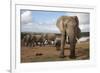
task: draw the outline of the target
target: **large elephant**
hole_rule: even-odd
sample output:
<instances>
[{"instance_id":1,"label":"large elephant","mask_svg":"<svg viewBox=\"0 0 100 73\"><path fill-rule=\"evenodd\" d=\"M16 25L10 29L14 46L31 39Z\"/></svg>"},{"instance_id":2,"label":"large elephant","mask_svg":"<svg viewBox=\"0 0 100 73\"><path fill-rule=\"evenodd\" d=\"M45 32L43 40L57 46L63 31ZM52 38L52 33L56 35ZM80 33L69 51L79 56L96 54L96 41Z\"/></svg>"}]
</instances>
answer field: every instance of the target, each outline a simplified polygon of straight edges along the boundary
<instances>
[{"instance_id":1,"label":"large elephant","mask_svg":"<svg viewBox=\"0 0 100 73\"><path fill-rule=\"evenodd\" d=\"M58 18L56 25L60 31L62 36L61 37L61 50L60 57L63 58L64 58L64 46L67 39L67 37L70 45L70 56L68 57L72 58L76 58L75 53L75 48L77 40L78 39L80 38L80 33L81 31L79 27L79 21L77 16L60 16L62 17Z\"/></svg>"}]
</instances>

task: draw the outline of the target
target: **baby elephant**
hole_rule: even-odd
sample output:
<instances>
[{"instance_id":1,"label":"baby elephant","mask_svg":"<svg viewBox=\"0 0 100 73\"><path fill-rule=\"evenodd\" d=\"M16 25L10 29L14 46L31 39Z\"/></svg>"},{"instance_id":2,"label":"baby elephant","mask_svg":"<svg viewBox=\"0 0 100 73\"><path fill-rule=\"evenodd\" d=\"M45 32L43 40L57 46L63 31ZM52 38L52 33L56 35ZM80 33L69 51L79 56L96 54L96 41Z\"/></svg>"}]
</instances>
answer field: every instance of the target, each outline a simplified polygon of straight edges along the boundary
<instances>
[{"instance_id":1,"label":"baby elephant","mask_svg":"<svg viewBox=\"0 0 100 73\"><path fill-rule=\"evenodd\" d=\"M78 39L80 38L80 33L81 31L79 27L79 21L77 16L60 16L62 17L58 18L56 25L60 31L62 35L61 38L61 48L60 57L63 58L64 58L64 46L68 36L68 40L70 45L70 56L69 57L73 59L76 58L75 53L75 48L77 40Z\"/></svg>"}]
</instances>

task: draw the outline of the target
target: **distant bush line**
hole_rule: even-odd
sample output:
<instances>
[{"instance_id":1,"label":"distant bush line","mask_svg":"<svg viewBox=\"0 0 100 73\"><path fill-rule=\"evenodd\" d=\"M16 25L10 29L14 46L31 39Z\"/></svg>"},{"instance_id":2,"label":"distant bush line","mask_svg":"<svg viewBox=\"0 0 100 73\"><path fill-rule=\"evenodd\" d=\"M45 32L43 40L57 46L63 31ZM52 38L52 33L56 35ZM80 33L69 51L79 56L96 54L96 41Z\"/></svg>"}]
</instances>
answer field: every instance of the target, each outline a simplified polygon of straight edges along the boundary
<instances>
[{"instance_id":1,"label":"distant bush line","mask_svg":"<svg viewBox=\"0 0 100 73\"><path fill-rule=\"evenodd\" d=\"M21 32L21 40L25 35L30 34L38 35L36 34L42 34L42 33L30 32ZM90 36L90 33L88 32L81 32L80 37L86 37ZM61 34L59 33L54 33L58 36L61 36Z\"/></svg>"}]
</instances>

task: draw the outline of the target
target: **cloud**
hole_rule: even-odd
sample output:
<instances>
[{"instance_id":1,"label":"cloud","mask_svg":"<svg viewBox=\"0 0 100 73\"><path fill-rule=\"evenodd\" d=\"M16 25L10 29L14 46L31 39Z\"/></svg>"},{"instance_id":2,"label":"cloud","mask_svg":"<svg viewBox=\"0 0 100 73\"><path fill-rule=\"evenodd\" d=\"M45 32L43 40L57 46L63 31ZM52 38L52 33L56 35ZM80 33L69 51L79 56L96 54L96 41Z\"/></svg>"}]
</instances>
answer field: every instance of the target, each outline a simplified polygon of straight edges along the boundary
<instances>
[{"instance_id":1,"label":"cloud","mask_svg":"<svg viewBox=\"0 0 100 73\"><path fill-rule=\"evenodd\" d=\"M32 22L32 12L30 11L24 11L21 15L21 24L27 24L31 22Z\"/></svg>"},{"instance_id":2,"label":"cloud","mask_svg":"<svg viewBox=\"0 0 100 73\"><path fill-rule=\"evenodd\" d=\"M23 11L21 12L21 30L22 32L53 32L53 33L59 32L58 28L56 27L56 25L55 25L55 19L49 20L49 21L41 21L40 23L39 21L35 21L34 19L36 18L32 19L32 11ZM33 21L34 20L34 21Z\"/></svg>"},{"instance_id":3,"label":"cloud","mask_svg":"<svg viewBox=\"0 0 100 73\"><path fill-rule=\"evenodd\" d=\"M47 21L43 20L45 21L37 21L39 20L35 21L35 17L33 20L32 17L32 11L22 11L21 16L21 31L24 32L47 32L56 33L60 33L59 29L56 27L56 20L57 19L53 18ZM66 15L74 16L78 16L80 24L79 26L82 32L89 32L89 28L90 30L89 25L89 14L83 13L66 13Z\"/></svg>"},{"instance_id":4,"label":"cloud","mask_svg":"<svg viewBox=\"0 0 100 73\"><path fill-rule=\"evenodd\" d=\"M79 20L79 23L82 24L89 24L89 22L90 18L88 17L90 17L89 14L90 13L66 13L66 15L71 16L77 16Z\"/></svg>"},{"instance_id":5,"label":"cloud","mask_svg":"<svg viewBox=\"0 0 100 73\"><path fill-rule=\"evenodd\" d=\"M79 26L82 32L89 32L90 30L89 24L83 24L79 25Z\"/></svg>"},{"instance_id":6,"label":"cloud","mask_svg":"<svg viewBox=\"0 0 100 73\"><path fill-rule=\"evenodd\" d=\"M50 32L53 33L60 33L59 29L55 26L57 25L52 24L48 24L40 23L42 24L31 22L33 23L29 23L25 25L20 26L22 27L21 30L23 32L37 32L50 33Z\"/></svg>"},{"instance_id":7,"label":"cloud","mask_svg":"<svg viewBox=\"0 0 100 73\"><path fill-rule=\"evenodd\" d=\"M89 13L66 13L67 16L77 16L79 20L79 26L82 32L89 32L90 28L89 26L90 22L90 17Z\"/></svg>"}]
</instances>

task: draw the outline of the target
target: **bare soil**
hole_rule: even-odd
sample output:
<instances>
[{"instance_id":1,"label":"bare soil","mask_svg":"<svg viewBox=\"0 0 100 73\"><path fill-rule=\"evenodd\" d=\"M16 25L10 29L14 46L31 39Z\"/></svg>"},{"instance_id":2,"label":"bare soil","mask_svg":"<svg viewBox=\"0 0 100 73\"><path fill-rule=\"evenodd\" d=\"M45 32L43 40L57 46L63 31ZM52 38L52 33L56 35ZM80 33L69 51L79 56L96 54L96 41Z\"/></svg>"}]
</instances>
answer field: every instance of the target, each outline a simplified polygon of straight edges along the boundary
<instances>
[{"instance_id":1,"label":"bare soil","mask_svg":"<svg viewBox=\"0 0 100 73\"><path fill-rule=\"evenodd\" d=\"M85 60L89 59L89 50L90 50L89 46L89 42L85 42L81 43L77 43L76 48L76 53L75 51L76 55L76 59L71 59L69 58L70 50L68 43L65 47L65 52L64 50L65 56L66 57L62 58L59 57L60 51L58 51L57 52L56 47L48 45L44 46L40 46L30 47L21 47L21 63L26 63L30 62L28 63L33 62L40 62L55 61L63 61L78 60Z\"/></svg>"}]
</instances>

